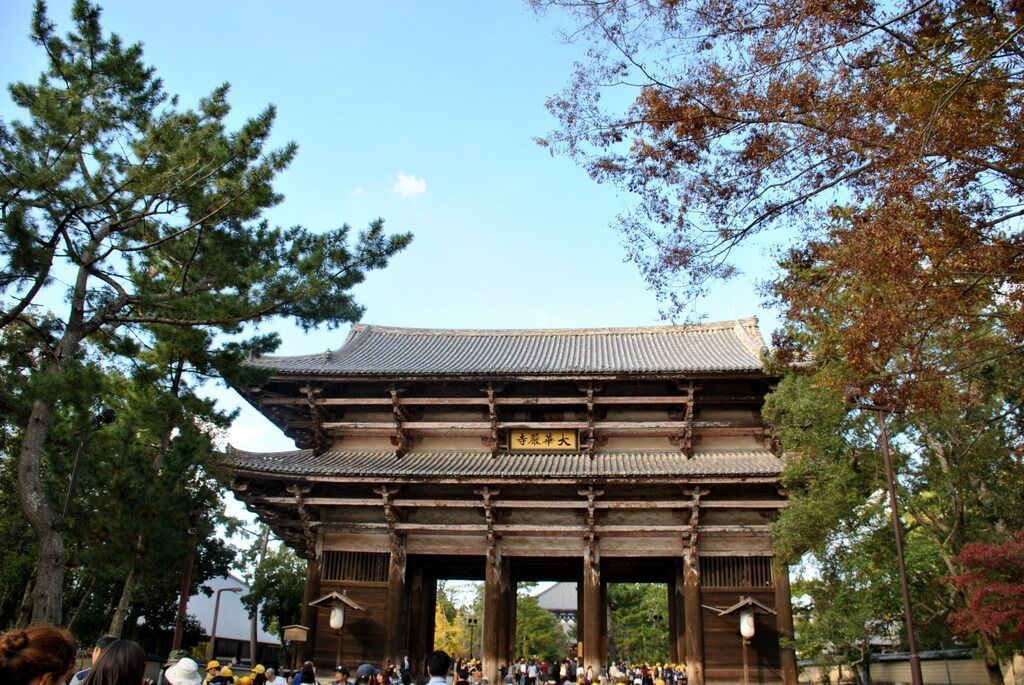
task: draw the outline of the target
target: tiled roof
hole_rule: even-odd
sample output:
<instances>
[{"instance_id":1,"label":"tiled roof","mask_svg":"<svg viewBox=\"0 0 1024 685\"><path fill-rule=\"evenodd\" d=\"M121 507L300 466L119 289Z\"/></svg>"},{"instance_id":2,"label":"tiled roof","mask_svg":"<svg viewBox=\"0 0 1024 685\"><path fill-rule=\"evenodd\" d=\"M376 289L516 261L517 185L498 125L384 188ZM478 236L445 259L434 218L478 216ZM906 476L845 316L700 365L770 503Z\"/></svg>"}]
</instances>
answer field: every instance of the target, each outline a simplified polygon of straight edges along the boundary
<instances>
[{"instance_id":1,"label":"tiled roof","mask_svg":"<svg viewBox=\"0 0 1024 685\"><path fill-rule=\"evenodd\" d=\"M583 454L500 454L493 458L489 452L426 451L410 452L399 458L390 451L329 451L316 456L312 450L266 453L256 453L231 449L226 458L226 464L232 471L296 477L388 477L408 479L429 478L436 479L481 477L486 478L622 478L712 476L778 476L784 463L769 451L749 450L721 452L699 452L688 459L680 452L631 452L597 453L593 459Z\"/></svg>"},{"instance_id":2,"label":"tiled roof","mask_svg":"<svg viewBox=\"0 0 1024 685\"><path fill-rule=\"evenodd\" d=\"M635 328L516 330L414 329L355 324L341 348L317 354L287 357L263 357L247 362L252 366L271 369L280 374L322 374L411 376L464 375L505 375L651 373L658 374L760 371L763 342L755 318L708 324Z\"/></svg>"}]
</instances>

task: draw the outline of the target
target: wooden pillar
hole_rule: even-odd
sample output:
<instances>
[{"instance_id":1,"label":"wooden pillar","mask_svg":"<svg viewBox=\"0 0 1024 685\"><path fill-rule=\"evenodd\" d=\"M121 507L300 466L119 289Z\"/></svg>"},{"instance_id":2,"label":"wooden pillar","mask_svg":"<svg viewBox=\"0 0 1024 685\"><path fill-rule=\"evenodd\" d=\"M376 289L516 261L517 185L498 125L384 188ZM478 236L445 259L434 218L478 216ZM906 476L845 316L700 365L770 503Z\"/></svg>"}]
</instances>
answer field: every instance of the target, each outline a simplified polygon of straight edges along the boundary
<instances>
[{"instance_id":1,"label":"wooden pillar","mask_svg":"<svg viewBox=\"0 0 1024 685\"><path fill-rule=\"evenodd\" d=\"M422 656L424 644L423 635L425 629L424 604L423 595L425 591L423 569L417 564L411 564L408 569L407 589L409 609L408 650L412 675L415 681L422 669Z\"/></svg>"},{"instance_id":2,"label":"wooden pillar","mask_svg":"<svg viewBox=\"0 0 1024 685\"><path fill-rule=\"evenodd\" d=\"M388 594L385 627L384 666L389 663L397 664L401 656L402 629L405 610L405 603L406 549L404 536L398 536L392 545L388 576Z\"/></svg>"},{"instance_id":3,"label":"wooden pillar","mask_svg":"<svg viewBox=\"0 0 1024 685\"><path fill-rule=\"evenodd\" d=\"M423 632L421 636L420 667L417 675L426 683L425 657L434 650L434 642L436 622L437 588L437 579L431 574L425 574L423 579L424 589L422 596L424 621L423 626Z\"/></svg>"},{"instance_id":4,"label":"wooden pillar","mask_svg":"<svg viewBox=\"0 0 1024 685\"><path fill-rule=\"evenodd\" d=\"M609 636L611 632L611 624L612 620L608 598L608 583L601 582L600 607L600 611L602 619L601 624L601 638L599 644L599 660L602 665L607 665L609 662Z\"/></svg>"},{"instance_id":5,"label":"wooden pillar","mask_svg":"<svg viewBox=\"0 0 1024 685\"><path fill-rule=\"evenodd\" d=\"M583 561L583 605L584 611L582 628L583 646L583 668L592 667L595 678L602 670L601 656L602 652L601 641L603 631L602 626L606 619L601 600L602 592L600 574L600 563L595 553L585 554Z\"/></svg>"},{"instance_id":6,"label":"wooden pillar","mask_svg":"<svg viewBox=\"0 0 1024 685\"><path fill-rule=\"evenodd\" d=\"M517 583L509 581L502 591L502 605L503 620L499 628L499 665L510 666L514 657L515 647L516 606L517 588ZM505 560L505 566L503 570L505 577L509 577L508 560Z\"/></svg>"},{"instance_id":7,"label":"wooden pillar","mask_svg":"<svg viewBox=\"0 0 1024 685\"><path fill-rule=\"evenodd\" d=\"M789 579L789 568L787 564L775 563L774 568L774 580L776 617L779 636L780 640L793 640L794 632ZM794 648L780 645L781 653L781 672L784 685L797 685L797 669Z\"/></svg>"},{"instance_id":8,"label":"wooden pillar","mask_svg":"<svg viewBox=\"0 0 1024 685\"><path fill-rule=\"evenodd\" d=\"M319 562L313 557L307 560L306 579L303 594L301 618L302 624L308 628L307 641L300 644L298 652L300 661L312 660L315 650L317 626L318 608L309 604L320 596L320 575Z\"/></svg>"},{"instance_id":9,"label":"wooden pillar","mask_svg":"<svg viewBox=\"0 0 1024 685\"><path fill-rule=\"evenodd\" d=\"M481 660L483 677L487 678L489 683L500 683L499 662L500 658L498 637L500 626L505 620L503 609L502 584L507 582L502 573L504 565L501 560L499 547L496 543L488 551L485 567L485 579L483 603L482 650Z\"/></svg>"},{"instance_id":10,"label":"wooden pillar","mask_svg":"<svg viewBox=\"0 0 1024 685\"><path fill-rule=\"evenodd\" d=\"M684 558L683 569L685 632L685 646L688 677L688 685L704 685L704 652L702 618L701 584L698 561L691 548Z\"/></svg>"},{"instance_id":11,"label":"wooden pillar","mask_svg":"<svg viewBox=\"0 0 1024 685\"><path fill-rule=\"evenodd\" d=\"M577 645L583 642L583 633L585 606L584 597L583 582L582 579L576 584L577 592L577 602L576 625ZM583 654L580 651L577 655L582 665Z\"/></svg>"},{"instance_id":12,"label":"wooden pillar","mask_svg":"<svg viewBox=\"0 0 1024 685\"><path fill-rule=\"evenodd\" d=\"M668 584L668 604L670 636L669 641L670 661L674 663L680 663L686 660L686 619L684 609L685 604L684 597L684 580L683 559L675 559L673 576Z\"/></svg>"}]
</instances>

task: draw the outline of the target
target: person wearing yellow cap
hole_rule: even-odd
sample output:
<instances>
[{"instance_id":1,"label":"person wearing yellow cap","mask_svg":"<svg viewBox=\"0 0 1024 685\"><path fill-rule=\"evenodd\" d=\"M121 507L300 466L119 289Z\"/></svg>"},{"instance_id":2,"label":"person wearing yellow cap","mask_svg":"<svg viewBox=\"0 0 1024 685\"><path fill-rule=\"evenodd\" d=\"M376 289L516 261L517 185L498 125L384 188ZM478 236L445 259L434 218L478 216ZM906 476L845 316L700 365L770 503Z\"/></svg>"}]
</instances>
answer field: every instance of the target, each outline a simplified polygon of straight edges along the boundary
<instances>
[{"instance_id":1,"label":"person wearing yellow cap","mask_svg":"<svg viewBox=\"0 0 1024 685\"><path fill-rule=\"evenodd\" d=\"M207 685L211 682L213 678L219 675L221 664L216 660L210 660L206 666L206 672L203 681L203 685Z\"/></svg>"},{"instance_id":2,"label":"person wearing yellow cap","mask_svg":"<svg viewBox=\"0 0 1024 685\"><path fill-rule=\"evenodd\" d=\"M266 668L261 664L257 664L252 670L252 685L264 685L267 683Z\"/></svg>"},{"instance_id":3,"label":"person wearing yellow cap","mask_svg":"<svg viewBox=\"0 0 1024 685\"><path fill-rule=\"evenodd\" d=\"M210 681L210 685L234 685L235 680L232 669L228 666L220 667L219 673Z\"/></svg>"}]
</instances>

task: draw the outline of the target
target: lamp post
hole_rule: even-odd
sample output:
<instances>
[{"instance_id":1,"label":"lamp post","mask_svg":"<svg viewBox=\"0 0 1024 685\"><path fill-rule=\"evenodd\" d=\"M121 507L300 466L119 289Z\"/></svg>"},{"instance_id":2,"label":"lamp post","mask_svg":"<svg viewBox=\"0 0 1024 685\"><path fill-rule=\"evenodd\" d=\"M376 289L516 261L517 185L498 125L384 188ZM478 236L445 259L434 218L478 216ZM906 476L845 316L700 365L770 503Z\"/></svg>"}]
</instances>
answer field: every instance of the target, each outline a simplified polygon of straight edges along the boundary
<instances>
[{"instance_id":1,"label":"lamp post","mask_svg":"<svg viewBox=\"0 0 1024 685\"><path fill-rule=\"evenodd\" d=\"M742 647L743 655L743 679L744 685L749 685L749 675L748 648L751 640L755 634L754 612L752 606L741 610L739 617L739 622L740 632L743 639Z\"/></svg>"},{"instance_id":2,"label":"lamp post","mask_svg":"<svg viewBox=\"0 0 1024 685\"><path fill-rule=\"evenodd\" d=\"M876 412L880 428L878 440L884 463L886 476L892 526L894 533L899 575L908 637L909 663L912 685L924 685L918 651L906 569L903 542L903 535L895 486L895 475L890 452L888 428L888 415L892 411L887 407L869 403L856 402L856 406L863 410ZM848 391L848 396L856 397L856 391Z\"/></svg>"},{"instance_id":3,"label":"lamp post","mask_svg":"<svg viewBox=\"0 0 1024 685\"><path fill-rule=\"evenodd\" d=\"M474 638L475 633L475 629L478 624L478 619L474 617L470 617L465 620L470 629L469 656L470 660L474 659L473 658Z\"/></svg>"},{"instance_id":4,"label":"lamp post","mask_svg":"<svg viewBox=\"0 0 1024 685\"><path fill-rule=\"evenodd\" d=\"M242 591L242 587L229 587L216 590L215 606L207 657L209 659L214 659L214 652L217 626L219 615L219 609L222 593L227 592L237 593Z\"/></svg>"}]
</instances>

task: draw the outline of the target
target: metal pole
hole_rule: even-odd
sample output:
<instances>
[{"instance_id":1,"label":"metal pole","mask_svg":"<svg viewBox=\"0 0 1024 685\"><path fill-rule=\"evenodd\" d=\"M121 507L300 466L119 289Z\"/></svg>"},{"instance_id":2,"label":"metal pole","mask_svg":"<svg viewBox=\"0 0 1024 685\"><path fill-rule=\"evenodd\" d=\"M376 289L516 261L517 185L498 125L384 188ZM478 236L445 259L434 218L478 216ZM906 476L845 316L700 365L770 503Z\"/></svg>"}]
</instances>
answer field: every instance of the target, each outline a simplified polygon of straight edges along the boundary
<instances>
[{"instance_id":1,"label":"metal pole","mask_svg":"<svg viewBox=\"0 0 1024 685\"><path fill-rule=\"evenodd\" d=\"M219 606L221 598L223 592L240 592L242 588L231 587L227 588L222 588L216 591L215 606L210 638L210 643L208 649L208 658L213 660L217 626L219 614Z\"/></svg>"},{"instance_id":2,"label":"metal pole","mask_svg":"<svg viewBox=\"0 0 1024 685\"><path fill-rule=\"evenodd\" d=\"M887 417L884 409L879 409L878 413L880 424L880 444L885 466L892 521L895 538L898 565L904 609L908 635L908 644L910 652L909 662L912 685L923 685L923 680L917 647L905 561L903 545L903 538L895 486L895 476L889 449L889 438L887 426Z\"/></svg>"},{"instance_id":3,"label":"metal pole","mask_svg":"<svg viewBox=\"0 0 1024 685\"><path fill-rule=\"evenodd\" d=\"M748 648L749 641L746 637L742 639L743 663L743 681L744 685L749 685L749 677L748 654Z\"/></svg>"},{"instance_id":4,"label":"metal pole","mask_svg":"<svg viewBox=\"0 0 1024 685\"><path fill-rule=\"evenodd\" d=\"M186 559L179 599L179 603L175 623L174 635L172 643L172 651L181 649L183 638L184 623L187 613L187 607L191 586L191 582L194 560L194 551L189 553Z\"/></svg>"},{"instance_id":5,"label":"metal pole","mask_svg":"<svg viewBox=\"0 0 1024 685\"><path fill-rule=\"evenodd\" d=\"M80 459L84 445L88 438L89 432L85 430L76 450L69 486L61 518L62 522L66 518L70 511L71 505L76 487L79 469Z\"/></svg>"}]
</instances>

